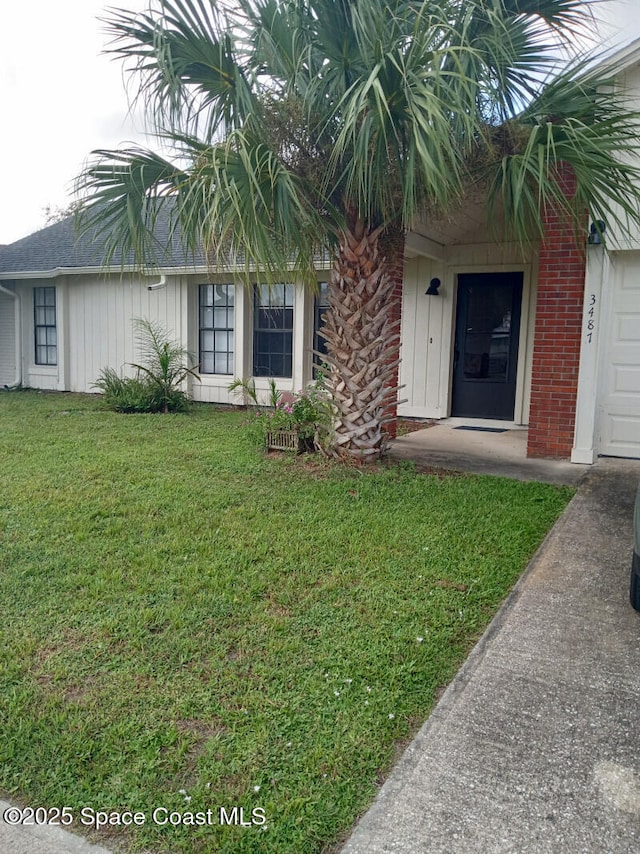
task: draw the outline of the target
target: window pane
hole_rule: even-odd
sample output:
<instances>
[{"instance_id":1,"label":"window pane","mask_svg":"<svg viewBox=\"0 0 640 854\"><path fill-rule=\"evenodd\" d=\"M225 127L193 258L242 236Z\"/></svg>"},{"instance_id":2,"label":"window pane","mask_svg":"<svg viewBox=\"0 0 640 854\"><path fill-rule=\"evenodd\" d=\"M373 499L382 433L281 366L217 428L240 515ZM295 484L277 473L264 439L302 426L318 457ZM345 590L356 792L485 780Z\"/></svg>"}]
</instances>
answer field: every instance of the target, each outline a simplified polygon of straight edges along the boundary
<instances>
[{"instance_id":1,"label":"window pane","mask_svg":"<svg viewBox=\"0 0 640 854\"><path fill-rule=\"evenodd\" d=\"M216 329L226 329L228 325L227 320L227 308L220 308L216 307L214 311L214 325Z\"/></svg>"},{"instance_id":2,"label":"window pane","mask_svg":"<svg viewBox=\"0 0 640 854\"><path fill-rule=\"evenodd\" d=\"M52 346L57 346L57 333L55 327L50 327L45 330L46 334L46 341L47 345Z\"/></svg>"},{"instance_id":3,"label":"window pane","mask_svg":"<svg viewBox=\"0 0 640 854\"><path fill-rule=\"evenodd\" d=\"M229 305L232 306L234 305L235 295L235 289L233 285L226 285L227 299Z\"/></svg>"},{"instance_id":4,"label":"window pane","mask_svg":"<svg viewBox=\"0 0 640 854\"><path fill-rule=\"evenodd\" d=\"M228 361L226 353L215 353L215 373L225 374L228 373Z\"/></svg>"},{"instance_id":5,"label":"window pane","mask_svg":"<svg viewBox=\"0 0 640 854\"><path fill-rule=\"evenodd\" d=\"M214 332L210 331L202 331L202 341L201 346L204 351L214 351Z\"/></svg>"},{"instance_id":6,"label":"window pane","mask_svg":"<svg viewBox=\"0 0 640 854\"><path fill-rule=\"evenodd\" d=\"M288 283L285 287L284 304L288 307L293 307L294 303L294 286Z\"/></svg>"},{"instance_id":7,"label":"window pane","mask_svg":"<svg viewBox=\"0 0 640 854\"><path fill-rule=\"evenodd\" d=\"M325 307L329 305L328 298L328 282L320 282L319 285L319 292L316 298L318 305L322 307Z\"/></svg>"},{"instance_id":8,"label":"window pane","mask_svg":"<svg viewBox=\"0 0 640 854\"><path fill-rule=\"evenodd\" d=\"M213 308L209 307L203 307L201 310L201 328L207 328L211 329L213 326Z\"/></svg>"},{"instance_id":9,"label":"window pane","mask_svg":"<svg viewBox=\"0 0 640 854\"><path fill-rule=\"evenodd\" d=\"M55 326L56 320L55 308L46 308L46 324L50 326Z\"/></svg>"},{"instance_id":10,"label":"window pane","mask_svg":"<svg viewBox=\"0 0 640 854\"><path fill-rule=\"evenodd\" d=\"M47 331L45 327L36 327L35 333L36 341L36 346L41 346L46 345L47 341L46 333Z\"/></svg>"},{"instance_id":11,"label":"window pane","mask_svg":"<svg viewBox=\"0 0 640 854\"><path fill-rule=\"evenodd\" d=\"M55 288L48 287L43 289L45 292L45 301L47 306L55 306Z\"/></svg>"},{"instance_id":12,"label":"window pane","mask_svg":"<svg viewBox=\"0 0 640 854\"><path fill-rule=\"evenodd\" d=\"M267 308L260 308L257 313L257 329L266 329L271 328L272 324L272 310Z\"/></svg>"},{"instance_id":13,"label":"window pane","mask_svg":"<svg viewBox=\"0 0 640 854\"><path fill-rule=\"evenodd\" d=\"M216 353L223 352L226 354L229 348L228 345L228 332L223 332L217 331L215 334L215 344L214 348Z\"/></svg>"},{"instance_id":14,"label":"window pane","mask_svg":"<svg viewBox=\"0 0 640 854\"><path fill-rule=\"evenodd\" d=\"M228 285L215 285L215 304L220 305L226 305L228 301L227 297L228 291Z\"/></svg>"},{"instance_id":15,"label":"window pane","mask_svg":"<svg viewBox=\"0 0 640 854\"><path fill-rule=\"evenodd\" d=\"M268 360L263 355L257 354L254 358L254 376L259 377L263 377L270 376Z\"/></svg>"},{"instance_id":16,"label":"window pane","mask_svg":"<svg viewBox=\"0 0 640 854\"><path fill-rule=\"evenodd\" d=\"M47 358L46 350L46 346L36 346L36 364L47 364L46 358Z\"/></svg>"},{"instance_id":17,"label":"window pane","mask_svg":"<svg viewBox=\"0 0 640 854\"><path fill-rule=\"evenodd\" d=\"M321 365L323 361L323 357L327 352L327 347L326 340L321 333L324 325L325 317L329 309L328 300L328 282L320 282L318 286L319 290L314 301L314 321L313 352L314 375L315 377L317 367Z\"/></svg>"},{"instance_id":18,"label":"window pane","mask_svg":"<svg viewBox=\"0 0 640 854\"><path fill-rule=\"evenodd\" d=\"M36 325L44 325L46 322L46 309L42 308L36 307L35 314L35 321Z\"/></svg>"},{"instance_id":19,"label":"window pane","mask_svg":"<svg viewBox=\"0 0 640 854\"><path fill-rule=\"evenodd\" d=\"M203 353L201 357L200 373L214 373L214 359L212 353Z\"/></svg>"}]
</instances>

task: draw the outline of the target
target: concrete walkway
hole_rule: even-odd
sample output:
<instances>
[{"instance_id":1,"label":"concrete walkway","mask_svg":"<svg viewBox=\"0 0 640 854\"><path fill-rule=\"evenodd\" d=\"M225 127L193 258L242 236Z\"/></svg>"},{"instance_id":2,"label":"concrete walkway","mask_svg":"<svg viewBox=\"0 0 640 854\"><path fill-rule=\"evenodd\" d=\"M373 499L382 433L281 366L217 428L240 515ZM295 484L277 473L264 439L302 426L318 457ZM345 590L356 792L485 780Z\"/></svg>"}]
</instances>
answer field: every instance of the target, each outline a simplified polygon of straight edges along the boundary
<instances>
[{"instance_id":1,"label":"concrete walkway","mask_svg":"<svg viewBox=\"0 0 640 854\"><path fill-rule=\"evenodd\" d=\"M58 826L43 825L19 826L12 826L7 820L14 821L15 808L5 801L0 800L0 854L111 854L108 850L103 847L91 844L82 837L71 833Z\"/></svg>"},{"instance_id":2,"label":"concrete walkway","mask_svg":"<svg viewBox=\"0 0 640 854\"><path fill-rule=\"evenodd\" d=\"M586 473L578 492L511 595L391 775L343 849L343 854L543 854L628 854L640 851L640 614L629 608L628 591L632 544L632 508L640 473L640 461L601 459Z\"/></svg>"}]
</instances>

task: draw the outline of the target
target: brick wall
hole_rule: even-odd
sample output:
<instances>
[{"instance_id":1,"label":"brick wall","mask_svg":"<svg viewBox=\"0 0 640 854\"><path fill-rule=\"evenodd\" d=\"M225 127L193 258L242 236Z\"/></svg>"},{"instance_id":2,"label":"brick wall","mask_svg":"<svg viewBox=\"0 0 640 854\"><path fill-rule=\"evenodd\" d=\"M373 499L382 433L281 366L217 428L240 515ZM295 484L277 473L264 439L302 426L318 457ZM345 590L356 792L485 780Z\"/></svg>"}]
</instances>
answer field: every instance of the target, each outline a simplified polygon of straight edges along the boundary
<instances>
[{"instance_id":1,"label":"brick wall","mask_svg":"<svg viewBox=\"0 0 640 854\"><path fill-rule=\"evenodd\" d=\"M554 211L548 211L545 217L545 236L539 255L538 291L536 312L528 441L528 457L566 458L570 457L574 436L586 260L585 246L577 246L574 229L563 216ZM573 181L570 173L566 172L559 177L564 190L570 196L573 190Z\"/></svg>"}]
</instances>

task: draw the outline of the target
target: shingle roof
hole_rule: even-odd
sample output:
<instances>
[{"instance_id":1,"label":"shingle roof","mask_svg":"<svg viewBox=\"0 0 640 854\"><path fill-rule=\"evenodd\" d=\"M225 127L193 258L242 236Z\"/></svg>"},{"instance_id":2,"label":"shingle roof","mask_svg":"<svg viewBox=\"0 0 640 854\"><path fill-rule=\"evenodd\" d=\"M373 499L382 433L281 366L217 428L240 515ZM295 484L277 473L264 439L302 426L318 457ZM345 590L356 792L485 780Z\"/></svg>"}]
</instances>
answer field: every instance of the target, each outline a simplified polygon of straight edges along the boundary
<instances>
[{"instance_id":1,"label":"shingle roof","mask_svg":"<svg viewBox=\"0 0 640 854\"><path fill-rule=\"evenodd\" d=\"M75 226L74 216L70 216L59 222L44 228L11 244L0 247L0 277L7 278L14 274L39 273L43 274L62 269L94 268L103 271L105 267L101 243L89 234L79 235ZM199 266L205 264L204 257L187 258L176 235L169 237L168 218L159 217L154 234L162 250L163 258L161 264L162 268ZM108 266L119 269L123 266L133 266L133 257L125 258L124 263L120 253L116 253Z\"/></svg>"}]
</instances>

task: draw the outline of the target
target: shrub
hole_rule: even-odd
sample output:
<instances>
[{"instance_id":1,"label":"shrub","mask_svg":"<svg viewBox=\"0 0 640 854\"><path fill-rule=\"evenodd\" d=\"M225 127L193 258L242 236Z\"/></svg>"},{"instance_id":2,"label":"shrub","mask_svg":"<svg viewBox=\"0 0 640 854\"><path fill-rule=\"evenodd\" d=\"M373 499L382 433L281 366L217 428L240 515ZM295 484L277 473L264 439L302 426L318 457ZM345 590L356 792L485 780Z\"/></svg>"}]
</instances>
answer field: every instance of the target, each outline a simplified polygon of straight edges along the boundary
<instances>
[{"instance_id":1,"label":"shrub","mask_svg":"<svg viewBox=\"0 0 640 854\"><path fill-rule=\"evenodd\" d=\"M316 381L297 394L283 399L283 395L275 389L275 383L271 380L268 401L270 408L256 408L255 418L250 420L250 427L259 442L263 443L267 433L281 429L297 431L298 435L320 450L328 449L333 433L334 411L330 398L324 384L324 374L319 372ZM253 380L245 380L235 379L229 386L230 390L242 392L244 396L259 405Z\"/></svg>"},{"instance_id":2,"label":"shrub","mask_svg":"<svg viewBox=\"0 0 640 854\"><path fill-rule=\"evenodd\" d=\"M185 358L192 358L188 352L177 343L169 340L166 331L161 325L148 320L138 319L135 324L139 331L138 339L142 362L129 364L138 371L135 378L120 377L113 368L104 368L94 386L104 394L105 404L110 408L122 413L147 412L167 412L184 411L188 406L188 396L180 386L189 375L199 379L194 369L184 363Z\"/></svg>"},{"instance_id":3,"label":"shrub","mask_svg":"<svg viewBox=\"0 0 640 854\"><path fill-rule=\"evenodd\" d=\"M160 408L154 391L147 382L138 378L121 377L111 368L104 368L93 386L101 391L104 397L104 403L109 408L121 413L154 412Z\"/></svg>"}]
</instances>

